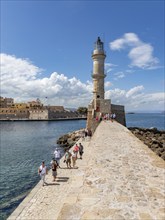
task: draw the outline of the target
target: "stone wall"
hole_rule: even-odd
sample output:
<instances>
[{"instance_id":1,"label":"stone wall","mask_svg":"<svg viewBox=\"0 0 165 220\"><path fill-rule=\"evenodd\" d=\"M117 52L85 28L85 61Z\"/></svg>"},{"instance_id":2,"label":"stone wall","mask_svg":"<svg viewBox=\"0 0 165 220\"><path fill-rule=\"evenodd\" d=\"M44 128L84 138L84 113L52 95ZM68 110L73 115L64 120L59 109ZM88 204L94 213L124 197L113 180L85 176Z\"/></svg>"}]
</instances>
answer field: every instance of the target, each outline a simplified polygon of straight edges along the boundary
<instances>
[{"instance_id":1,"label":"stone wall","mask_svg":"<svg viewBox=\"0 0 165 220\"><path fill-rule=\"evenodd\" d=\"M29 113L30 113L29 118L31 120L47 120L48 118L48 110L44 110L40 109L42 110L30 110Z\"/></svg>"},{"instance_id":2,"label":"stone wall","mask_svg":"<svg viewBox=\"0 0 165 220\"><path fill-rule=\"evenodd\" d=\"M116 119L115 120L121 124L125 126L126 126L125 111L124 106L120 105L117 105L111 104L111 113L115 113L116 115Z\"/></svg>"}]
</instances>

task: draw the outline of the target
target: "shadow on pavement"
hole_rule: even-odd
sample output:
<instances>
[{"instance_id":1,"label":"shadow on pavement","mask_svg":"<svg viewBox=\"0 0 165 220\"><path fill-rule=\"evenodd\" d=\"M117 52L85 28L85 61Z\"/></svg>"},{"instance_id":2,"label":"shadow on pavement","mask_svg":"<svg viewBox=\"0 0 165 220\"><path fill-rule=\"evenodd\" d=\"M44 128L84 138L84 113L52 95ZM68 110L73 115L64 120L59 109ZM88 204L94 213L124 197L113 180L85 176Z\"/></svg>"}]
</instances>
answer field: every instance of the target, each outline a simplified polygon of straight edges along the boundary
<instances>
[{"instance_id":1,"label":"shadow on pavement","mask_svg":"<svg viewBox=\"0 0 165 220\"><path fill-rule=\"evenodd\" d=\"M58 183L47 183L46 186L59 185L61 184Z\"/></svg>"}]
</instances>

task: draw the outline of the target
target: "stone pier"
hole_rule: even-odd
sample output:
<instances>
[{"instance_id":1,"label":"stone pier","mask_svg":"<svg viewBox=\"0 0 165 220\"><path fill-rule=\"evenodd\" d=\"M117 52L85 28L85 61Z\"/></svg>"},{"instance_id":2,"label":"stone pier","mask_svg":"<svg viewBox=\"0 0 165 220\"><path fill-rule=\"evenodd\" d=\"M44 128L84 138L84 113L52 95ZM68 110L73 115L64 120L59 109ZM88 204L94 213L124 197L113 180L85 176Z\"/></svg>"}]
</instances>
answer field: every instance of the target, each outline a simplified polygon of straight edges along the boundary
<instances>
[{"instance_id":1,"label":"stone pier","mask_svg":"<svg viewBox=\"0 0 165 220\"><path fill-rule=\"evenodd\" d=\"M66 169L66 164L61 160L62 169L58 169L58 177L56 183L52 182L51 171L47 176L47 186L42 187L40 181L33 190L29 194L8 219L33 220L105 220L165 220L165 162L160 158L138 139L125 127L116 122L102 121L96 130L91 140L80 141L84 146L84 151L83 160L77 159L77 169Z\"/></svg>"}]
</instances>

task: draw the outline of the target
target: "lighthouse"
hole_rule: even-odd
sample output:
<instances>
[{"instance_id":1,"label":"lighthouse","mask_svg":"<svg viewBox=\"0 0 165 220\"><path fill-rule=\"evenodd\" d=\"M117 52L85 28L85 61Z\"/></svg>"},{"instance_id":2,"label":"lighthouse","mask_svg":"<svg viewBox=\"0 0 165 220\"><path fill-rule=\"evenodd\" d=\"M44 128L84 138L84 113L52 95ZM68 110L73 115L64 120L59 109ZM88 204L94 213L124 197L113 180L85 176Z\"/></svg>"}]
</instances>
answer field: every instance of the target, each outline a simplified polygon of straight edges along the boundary
<instances>
[{"instance_id":1,"label":"lighthouse","mask_svg":"<svg viewBox=\"0 0 165 220\"><path fill-rule=\"evenodd\" d=\"M93 64L93 71L92 75L93 81L93 99L95 100L100 99L104 99L104 79L106 75L104 73L104 61L106 57L106 55L104 49L104 45L99 36L98 38L94 45L94 49L92 54Z\"/></svg>"},{"instance_id":2,"label":"lighthouse","mask_svg":"<svg viewBox=\"0 0 165 220\"><path fill-rule=\"evenodd\" d=\"M104 79L106 76L106 74L104 72L104 64L106 56L104 49L104 44L101 40L99 36L94 44L94 49L92 53L93 67L92 75L93 83L93 99L89 105L88 108L87 127L89 129L94 130L96 118L100 119L102 117L106 114L110 113L111 111L111 103L110 99L105 99L104 97L105 93L104 88Z\"/></svg>"},{"instance_id":3,"label":"lighthouse","mask_svg":"<svg viewBox=\"0 0 165 220\"><path fill-rule=\"evenodd\" d=\"M99 123L103 117L107 114L115 113L116 115L116 121L125 126L126 126L124 106L120 105L112 104L110 99L105 99L104 80L106 76L104 68L105 58L106 58L106 54L104 50L104 44L101 40L99 36L94 44L94 48L92 53L93 67L92 73L93 85L93 98L88 106L88 112L86 128L92 131L92 133L94 132Z\"/></svg>"}]
</instances>

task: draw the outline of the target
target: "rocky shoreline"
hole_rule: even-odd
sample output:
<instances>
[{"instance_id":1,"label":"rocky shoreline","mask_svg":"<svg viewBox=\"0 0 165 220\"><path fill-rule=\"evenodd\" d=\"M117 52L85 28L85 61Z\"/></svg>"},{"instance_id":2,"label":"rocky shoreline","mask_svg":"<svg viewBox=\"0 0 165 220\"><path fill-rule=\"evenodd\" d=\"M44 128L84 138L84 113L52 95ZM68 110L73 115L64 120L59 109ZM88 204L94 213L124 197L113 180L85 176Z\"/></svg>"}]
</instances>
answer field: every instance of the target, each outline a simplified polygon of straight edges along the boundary
<instances>
[{"instance_id":1,"label":"rocky shoreline","mask_svg":"<svg viewBox=\"0 0 165 220\"><path fill-rule=\"evenodd\" d=\"M82 129L72 132L69 133L62 136L58 139L56 143L60 145L62 147L66 148L70 148L82 137L82 133L84 129Z\"/></svg>"},{"instance_id":2,"label":"rocky shoreline","mask_svg":"<svg viewBox=\"0 0 165 220\"><path fill-rule=\"evenodd\" d=\"M165 160L165 130L159 130L156 128L149 128L151 129L145 128L131 127L127 128L139 139L145 144L160 157L164 160Z\"/></svg>"},{"instance_id":3,"label":"rocky shoreline","mask_svg":"<svg viewBox=\"0 0 165 220\"><path fill-rule=\"evenodd\" d=\"M132 127L127 128L139 139L145 144L160 157L164 160L165 160L165 130L158 130L155 128L149 128L151 129L146 128ZM65 148L70 148L82 137L82 133L84 129L82 129L72 132L69 133L62 136L57 140L57 144Z\"/></svg>"}]
</instances>

